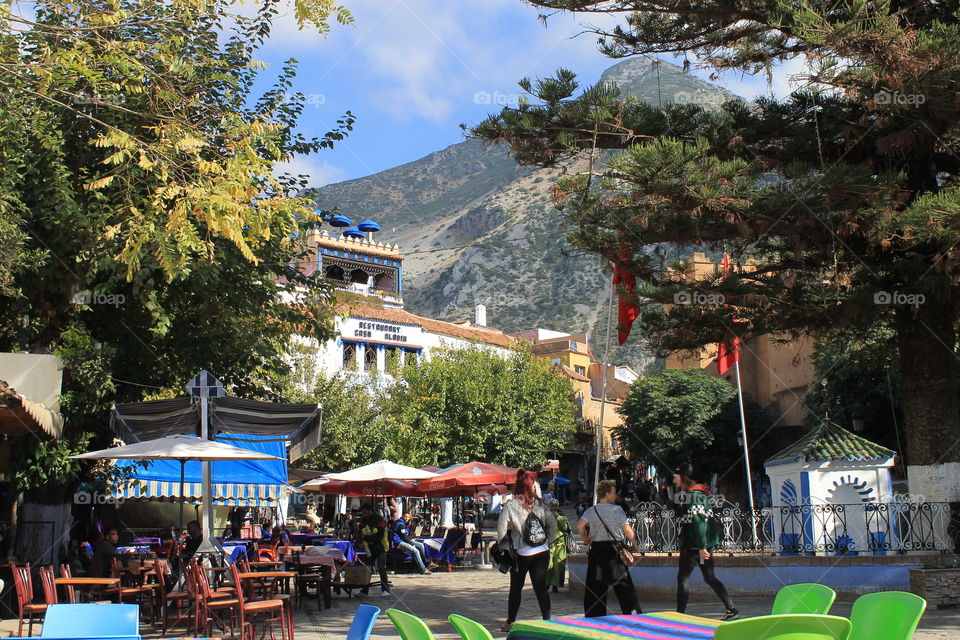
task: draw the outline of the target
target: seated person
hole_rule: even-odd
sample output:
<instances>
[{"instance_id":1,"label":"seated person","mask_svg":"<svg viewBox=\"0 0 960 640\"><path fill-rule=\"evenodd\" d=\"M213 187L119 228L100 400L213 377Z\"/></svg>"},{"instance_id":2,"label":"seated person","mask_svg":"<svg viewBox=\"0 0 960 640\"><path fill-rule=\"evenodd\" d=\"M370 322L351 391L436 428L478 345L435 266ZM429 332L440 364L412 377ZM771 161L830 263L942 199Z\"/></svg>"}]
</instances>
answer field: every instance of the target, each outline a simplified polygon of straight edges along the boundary
<instances>
[{"instance_id":1,"label":"seated person","mask_svg":"<svg viewBox=\"0 0 960 640\"><path fill-rule=\"evenodd\" d=\"M111 575L113 559L119 555L116 546L119 541L119 534L117 528L109 528L104 536L99 536L94 545L94 553L89 575L93 577L108 577Z\"/></svg>"},{"instance_id":2,"label":"seated person","mask_svg":"<svg viewBox=\"0 0 960 640\"><path fill-rule=\"evenodd\" d=\"M391 537L394 547L411 555L419 567L422 574L428 575L431 573L430 568L437 566L427 557L424 544L413 539L409 533L409 524L412 519L411 514L407 513L401 518L395 520L391 527Z\"/></svg>"},{"instance_id":3,"label":"seated person","mask_svg":"<svg viewBox=\"0 0 960 640\"><path fill-rule=\"evenodd\" d=\"M200 523L195 520L189 522L187 525L188 537L184 546L182 559L184 563L190 561L196 552L203 540L202 529Z\"/></svg>"}]
</instances>

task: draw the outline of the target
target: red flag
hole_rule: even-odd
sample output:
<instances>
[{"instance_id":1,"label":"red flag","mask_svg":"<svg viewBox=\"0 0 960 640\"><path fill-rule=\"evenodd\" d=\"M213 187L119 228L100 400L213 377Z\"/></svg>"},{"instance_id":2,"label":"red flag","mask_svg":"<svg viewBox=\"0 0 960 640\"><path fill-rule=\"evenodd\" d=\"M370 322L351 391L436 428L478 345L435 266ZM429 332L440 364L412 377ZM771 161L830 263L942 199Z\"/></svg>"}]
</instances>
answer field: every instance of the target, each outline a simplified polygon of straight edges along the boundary
<instances>
[{"instance_id":1,"label":"red flag","mask_svg":"<svg viewBox=\"0 0 960 640\"><path fill-rule=\"evenodd\" d=\"M632 301L621 296L618 296L618 324L617 328L619 345L623 345L626 341L632 328L632 325L638 316L639 312L639 307ZM614 264L613 285L622 285L628 293L632 293L636 285L636 280L635 276L619 263Z\"/></svg>"},{"instance_id":2,"label":"red flag","mask_svg":"<svg viewBox=\"0 0 960 640\"><path fill-rule=\"evenodd\" d=\"M719 375L724 375L733 365L739 361L739 339L735 336L730 346L723 342L718 343L718 354L716 360L717 369ZM732 269L731 261L728 254L724 253L723 258L722 267L724 278ZM735 322L735 317L732 317L732 322Z\"/></svg>"},{"instance_id":3,"label":"red flag","mask_svg":"<svg viewBox=\"0 0 960 640\"><path fill-rule=\"evenodd\" d=\"M718 344L718 355L716 361L717 368L719 375L724 375L735 363L739 361L739 338L734 338L731 348L722 342Z\"/></svg>"}]
</instances>

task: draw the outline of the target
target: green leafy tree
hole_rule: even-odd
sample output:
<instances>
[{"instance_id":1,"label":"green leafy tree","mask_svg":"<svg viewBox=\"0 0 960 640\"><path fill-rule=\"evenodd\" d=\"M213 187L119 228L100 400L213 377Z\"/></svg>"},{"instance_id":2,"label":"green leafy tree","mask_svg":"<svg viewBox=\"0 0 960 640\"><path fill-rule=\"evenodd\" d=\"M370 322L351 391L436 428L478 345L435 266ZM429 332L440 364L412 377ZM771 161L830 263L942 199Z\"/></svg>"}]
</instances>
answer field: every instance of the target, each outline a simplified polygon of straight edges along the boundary
<instances>
[{"instance_id":1,"label":"green leafy tree","mask_svg":"<svg viewBox=\"0 0 960 640\"><path fill-rule=\"evenodd\" d=\"M528 351L518 351L508 359L478 348L443 352L434 355L430 360L406 366L401 379L392 391L393 407L391 413L400 430L417 435L415 446L424 462L444 466L473 459L512 466L528 466L543 463L546 452L561 448L575 428L570 383L550 365L533 360Z\"/></svg>"},{"instance_id":2,"label":"green leafy tree","mask_svg":"<svg viewBox=\"0 0 960 640\"><path fill-rule=\"evenodd\" d=\"M688 104L667 104L661 111L621 97L616 87L597 85L574 97L578 87L573 74L563 70L539 83L520 82L532 99L492 116L473 131L488 141L507 142L522 163L549 164L584 155L610 160L602 168L596 161L558 184L557 199L573 224L572 243L617 262L639 279L635 297L642 306L641 331L660 352L698 348L719 341L773 333L814 334L828 326L860 337L880 323L893 328L909 465L927 465L960 460L960 447L943 446L960 438L956 344L957 301L960 297L960 262L956 258L960 197L956 87L960 77L960 30L954 5L771 2L761 3L534 0L541 8L624 15L618 27L600 32L602 52L614 57L671 53L696 56L706 67L756 73L801 56L808 64L808 88L780 101L731 102L714 111ZM665 258L670 248L693 245L731 253L738 265L731 277L699 276ZM729 306L675 304L678 292L721 293Z\"/></svg>"},{"instance_id":3,"label":"green leafy tree","mask_svg":"<svg viewBox=\"0 0 960 640\"><path fill-rule=\"evenodd\" d=\"M321 405L323 418L320 445L296 463L298 467L336 471L342 471L386 458L391 434L389 419L383 412L385 397L379 385L359 384L355 377L339 374L332 377L318 379L313 393L300 397L305 401L315 401Z\"/></svg>"},{"instance_id":4,"label":"green leafy tree","mask_svg":"<svg viewBox=\"0 0 960 640\"><path fill-rule=\"evenodd\" d=\"M680 463L706 457L717 436L710 422L720 414L731 399L735 401L736 391L724 380L710 375L699 369L671 369L639 379L633 383L623 404L618 410L623 418L623 424L613 429L617 439L625 444L636 460L655 464L659 467L669 469Z\"/></svg>"},{"instance_id":5,"label":"green leafy tree","mask_svg":"<svg viewBox=\"0 0 960 640\"><path fill-rule=\"evenodd\" d=\"M84 0L76 3L38 2L29 20L5 8L0 17L0 81L5 97L0 103L0 186L0 253L0 350L58 352L67 360L65 415L69 429L102 431L103 411L112 402L180 394L183 383L204 367L217 375L237 394L276 398L278 382L287 368L283 358L293 331L322 338L331 335L332 299L324 283L298 274L297 262L304 259L301 238L317 220L307 199L297 197L308 177L273 174L275 163L330 147L352 129L353 118L348 112L328 134L308 139L295 130L306 99L293 89L297 61L288 60L265 93L253 92L262 66L255 58L284 2L262 0L252 16L235 15L232 2L197 3L178 0L168 3ZM300 24L326 31L332 18L349 23L349 14L330 1L293 1Z\"/></svg>"},{"instance_id":6,"label":"green leafy tree","mask_svg":"<svg viewBox=\"0 0 960 640\"><path fill-rule=\"evenodd\" d=\"M277 163L328 148L349 134L355 120L348 111L327 134L309 139L295 130L306 99L294 90L297 62L289 59L263 94L255 92L263 65L255 58L282 7L292 3L303 26L325 31L333 19L348 23L351 16L329 0L259 1L252 16L237 15L234 2L91 0L67 3L43 0L30 4L31 14L18 14L16 4L0 8L0 318L0 351L56 352L65 362L63 389L64 443L52 444L32 437L16 443L15 475L25 488L37 482L70 483L79 467L65 458L80 446L108 446L106 413L112 403L179 395L185 382L203 368L217 374L233 394L274 399L288 367L283 358L293 332L325 338L332 334L332 299L324 283L298 274L297 262L305 258L301 238L318 220L308 199L298 197L308 177L274 174Z\"/></svg>"},{"instance_id":7,"label":"green leafy tree","mask_svg":"<svg viewBox=\"0 0 960 640\"><path fill-rule=\"evenodd\" d=\"M903 419L896 390L900 384L894 330L890 325L881 325L862 335L854 336L841 332L826 335L817 344L812 358L818 375L818 383L813 385L803 400L810 410L807 419L808 425L813 426L826 417L847 429L854 429L854 420L862 420L863 436L895 451L902 452L902 442L898 431Z\"/></svg>"},{"instance_id":8,"label":"green leafy tree","mask_svg":"<svg viewBox=\"0 0 960 640\"><path fill-rule=\"evenodd\" d=\"M474 459L513 466L542 464L547 452L560 449L575 429L570 383L550 366L533 360L528 352L519 352L506 359L479 348L435 353L430 360L406 365L392 383L381 378L360 385L353 376L340 375L320 380L312 398L324 407L323 429L320 446L297 463L301 467L341 470L384 458L417 467L430 464L444 466Z\"/></svg>"}]
</instances>

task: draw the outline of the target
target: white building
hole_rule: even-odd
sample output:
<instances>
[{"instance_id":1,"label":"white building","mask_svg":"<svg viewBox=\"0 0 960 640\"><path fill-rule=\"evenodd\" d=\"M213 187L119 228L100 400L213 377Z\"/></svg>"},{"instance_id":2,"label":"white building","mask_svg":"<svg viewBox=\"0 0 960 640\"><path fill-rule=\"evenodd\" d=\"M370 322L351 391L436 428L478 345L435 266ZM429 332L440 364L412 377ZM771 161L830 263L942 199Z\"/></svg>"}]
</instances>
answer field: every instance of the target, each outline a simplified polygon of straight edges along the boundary
<instances>
[{"instance_id":1,"label":"white building","mask_svg":"<svg viewBox=\"0 0 960 640\"><path fill-rule=\"evenodd\" d=\"M486 308L478 304L474 323L451 323L414 315L402 309L403 267L399 248L363 238L330 235L322 231L315 231L308 236L309 258L300 266L304 273L321 275L341 290L355 295L341 295L336 307L335 330L338 337L319 345L317 373L329 377L343 371L365 376L374 372L389 373L398 369L410 358L430 358L435 351L478 347L487 349L503 357L510 357L517 341L495 329L486 326Z\"/></svg>"}]
</instances>

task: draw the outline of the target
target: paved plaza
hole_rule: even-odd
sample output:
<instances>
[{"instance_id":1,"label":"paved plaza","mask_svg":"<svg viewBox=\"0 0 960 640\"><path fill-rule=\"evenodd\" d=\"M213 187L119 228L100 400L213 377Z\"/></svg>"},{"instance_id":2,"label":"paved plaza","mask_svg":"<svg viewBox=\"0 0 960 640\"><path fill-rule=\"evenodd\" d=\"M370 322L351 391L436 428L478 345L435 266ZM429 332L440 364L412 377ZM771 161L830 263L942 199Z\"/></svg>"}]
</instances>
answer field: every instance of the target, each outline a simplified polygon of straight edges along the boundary
<instances>
[{"instance_id":1,"label":"paved plaza","mask_svg":"<svg viewBox=\"0 0 960 640\"><path fill-rule=\"evenodd\" d=\"M390 575L394 588L390 597L381 597L375 587L369 596L348 598L345 594L334 595L331 609L318 610L316 600L305 599L301 609L296 612L296 632L298 640L343 640L357 604L368 603L385 609L395 607L414 613L425 620L439 639L458 638L447 619L448 614L457 613L476 619L489 628L495 637L502 638L506 635L499 630L505 618L508 578L494 570L461 569L453 572L437 572L429 576L414 574ZM926 611L914 640L957 640L960 636L960 609ZM580 597L570 596L564 588L559 594L552 594L553 613L554 617L583 615ZM769 612L773 599L766 597L735 598L736 605L746 615L757 615ZM710 617L719 617L721 610L719 603L693 594L688 613ZM525 590L519 619L539 617L533 592L528 586ZM387 618L383 615L374 629L373 638L396 640L398 636ZM675 606L670 600L641 600L645 611L669 610ZM16 636L17 620L0 620L0 637ZM848 616L852 601L838 601L831 612L843 616ZM159 627L151 629L144 626L143 637L160 638ZM616 613L615 599L610 595L611 613ZM179 631L171 629L166 636L175 637ZM39 635L36 626L33 635Z\"/></svg>"},{"instance_id":2,"label":"paved plaza","mask_svg":"<svg viewBox=\"0 0 960 640\"><path fill-rule=\"evenodd\" d=\"M446 617L455 612L482 622L498 639L506 636L499 629L505 619L508 584L508 578L495 570L462 569L450 573L438 571L432 575L404 574L389 576L394 586L391 597L381 597L375 587L365 599L334 596L332 609L317 612L317 602L306 600L298 613L296 631L300 639L342 640L357 605L362 602L385 608L394 607L408 611L424 619L438 638L458 638ZM926 611L914 640L957 640L960 636L960 609ZM559 594L552 594L553 617L582 615L582 599L570 596L564 588ZM688 613L710 617L719 617L723 610L718 601L692 595ZM738 598L734 601L745 616L769 613L773 598ZM528 585L523 595L520 618L540 618L534 595ZM382 639L398 637L385 615L376 625L373 637ZM645 611L669 610L675 607L675 602L641 600ZM848 616L852 601L838 601L831 612L843 616ZM610 613L618 613L612 593L610 597Z\"/></svg>"}]
</instances>

